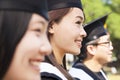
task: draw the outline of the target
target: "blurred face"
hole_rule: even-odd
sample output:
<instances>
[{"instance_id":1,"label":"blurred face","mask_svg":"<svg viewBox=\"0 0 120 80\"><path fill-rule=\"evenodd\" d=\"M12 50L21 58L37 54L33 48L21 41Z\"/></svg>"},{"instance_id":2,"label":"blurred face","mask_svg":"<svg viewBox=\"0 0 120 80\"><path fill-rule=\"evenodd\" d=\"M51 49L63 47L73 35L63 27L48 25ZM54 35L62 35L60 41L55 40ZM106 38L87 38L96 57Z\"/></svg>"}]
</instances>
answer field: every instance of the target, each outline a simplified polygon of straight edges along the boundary
<instances>
[{"instance_id":1,"label":"blurred face","mask_svg":"<svg viewBox=\"0 0 120 80\"><path fill-rule=\"evenodd\" d=\"M13 59L8 71L5 76L4 79L7 80L40 80L40 75L39 70L40 72L39 66L40 62L44 60L44 56L50 53L51 51L51 47L49 43L46 35L46 31L48 22L42 17L36 14L33 14L31 19L27 30L25 34L20 42L16 48Z\"/></svg>"},{"instance_id":2,"label":"blurred face","mask_svg":"<svg viewBox=\"0 0 120 80\"><path fill-rule=\"evenodd\" d=\"M83 37L87 36L86 35L86 32L84 30L82 25L84 21L84 16L82 10L81 10L78 8L73 8L68 12L70 13L66 14L58 24L56 23L51 27L53 27L51 31L52 32L53 32L52 40L51 40L54 44L56 48L57 46L58 51L61 51L65 53L71 53L75 55L79 54L80 52L81 44Z\"/></svg>"},{"instance_id":3,"label":"blurred face","mask_svg":"<svg viewBox=\"0 0 120 80\"><path fill-rule=\"evenodd\" d=\"M113 48L112 44L110 40L110 36L109 35L105 35L105 36L100 37L100 41L98 43L95 56L96 56L96 58L98 61L99 62L102 64L104 64L110 62L112 59L112 52Z\"/></svg>"}]
</instances>

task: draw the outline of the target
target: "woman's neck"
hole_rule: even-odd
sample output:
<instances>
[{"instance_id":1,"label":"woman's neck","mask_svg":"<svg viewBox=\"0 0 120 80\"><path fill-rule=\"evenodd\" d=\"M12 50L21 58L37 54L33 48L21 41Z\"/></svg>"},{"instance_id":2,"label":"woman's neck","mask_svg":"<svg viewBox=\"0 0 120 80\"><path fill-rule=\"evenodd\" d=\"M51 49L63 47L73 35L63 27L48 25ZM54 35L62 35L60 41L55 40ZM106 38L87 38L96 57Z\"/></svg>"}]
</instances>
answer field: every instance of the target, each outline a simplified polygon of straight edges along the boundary
<instances>
[{"instance_id":1,"label":"woman's neck","mask_svg":"<svg viewBox=\"0 0 120 80\"><path fill-rule=\"evenodd\" d=\"M51 42L51 45L53 50L53 54L58 64L63 65L63 61L62 63L63 59L63 58L65 54L62 49L61 49L57 46L56 46L54 42Z\"/></svg>"},{"instance_id":2,"label":"woman's neck","mask_svg":"<svg viewBox=\"0 0 120 80\"><path fill-rule=\"evenodd\" d=\"M61 52L54 50L53 49L53 53L58 64L63 65L63 61L62 63L63 60L64 54Z\"/></svg>"}]
</instances>

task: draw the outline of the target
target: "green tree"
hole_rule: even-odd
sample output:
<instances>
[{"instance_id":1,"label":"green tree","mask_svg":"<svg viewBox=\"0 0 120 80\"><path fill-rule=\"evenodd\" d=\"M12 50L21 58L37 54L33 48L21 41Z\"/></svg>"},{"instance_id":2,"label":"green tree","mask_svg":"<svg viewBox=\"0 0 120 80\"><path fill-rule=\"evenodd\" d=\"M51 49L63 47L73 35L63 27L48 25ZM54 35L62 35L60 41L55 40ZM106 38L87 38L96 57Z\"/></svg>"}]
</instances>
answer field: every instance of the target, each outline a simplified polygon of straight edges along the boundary
<instances>
[{"instance_id":1,"label":"green tree","mask_svg":"<svg viewBox=\"0 0 120 80\"><path fill-rule=\"evenodd\" d=\"M86 18L86 23L91 21L95 19L108 13L112 12L112 14L110 14L107 20L108 28L108 29L110 32L112 36L112 37L117 38L119 38L120 40L120 35L119 37L120 31L120 26L119 28L120 22L120 0L82 0L85 14Z\"/></svg>"}]
</instances>

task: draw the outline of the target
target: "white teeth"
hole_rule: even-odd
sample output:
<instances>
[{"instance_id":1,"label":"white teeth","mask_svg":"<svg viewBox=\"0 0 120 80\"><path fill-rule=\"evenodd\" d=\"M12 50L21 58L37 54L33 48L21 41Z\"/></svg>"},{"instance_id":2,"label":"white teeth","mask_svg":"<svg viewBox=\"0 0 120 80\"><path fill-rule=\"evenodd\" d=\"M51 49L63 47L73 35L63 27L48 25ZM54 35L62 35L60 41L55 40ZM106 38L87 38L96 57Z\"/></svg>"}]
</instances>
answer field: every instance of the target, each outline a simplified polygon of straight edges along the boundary
<instances>
[{"instance_id":1,"label":"white teeth","mask_svg":"<svg viewBox=\"0 0 120 80\"><path fill-rule=\"evenodd\" d=\"M38 61L34 62L36 61L30 63L34 66L39 66L40 64L40 62L36 62Z\"/></svg>"},{"instance_id":2,"label":"white teeth","mask_svg":"<svg viewBox=\"0 0 120 80\"><path fill-rule=\"evenodd\" d=\"M81 42L80 41L76 41L76 43L81 44Z\"/></svg>"}]
</instances>

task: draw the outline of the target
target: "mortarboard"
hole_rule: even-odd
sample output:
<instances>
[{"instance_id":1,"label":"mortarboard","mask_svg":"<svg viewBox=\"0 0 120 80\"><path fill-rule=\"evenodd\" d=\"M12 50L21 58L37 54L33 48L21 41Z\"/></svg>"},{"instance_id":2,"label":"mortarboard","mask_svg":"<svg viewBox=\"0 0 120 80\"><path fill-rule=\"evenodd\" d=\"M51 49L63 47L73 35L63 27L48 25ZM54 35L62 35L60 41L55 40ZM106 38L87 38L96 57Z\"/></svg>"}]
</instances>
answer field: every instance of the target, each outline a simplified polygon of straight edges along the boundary
<instances>
[{"instance_id":1,"label":"mortarboard","mask_svg":"<svg viewBox=\"0 0 120 80\"><path fill-rule=\"evenodd\" d=\"M82 5L81 0L48 0L48 7L49 11L52 10L60 9L63 8L76 7L81 8L79 9L83 10L82 7Z\"/></svg>"},{"instance_id":2,"label":"mortarboard","mask_svg":"<svg viewBox=\"0 0 120 80\"><path fill-rule=\"evenodd\" d=\"M44 17L44 18L48 20L48 9L46 0L0 0L0 10L8 10L23 11L37 13Z\"/></svg>"},{"instance_id":3,"label":"mortarboard","mask_svg":"<svg viewBox=\"0 0 120 80\"><path fill-rule=\"evenodd\" d=\"M84 38L83 43L86 43L93 40L97 39L102 36L107 34L107 32L105 28L104 27L105 22L108 16L108 15L109 14L105 15L104 16L93 21L84 26L84 28L87 34L88 35Z\"/></svg>"}]
</instances>

